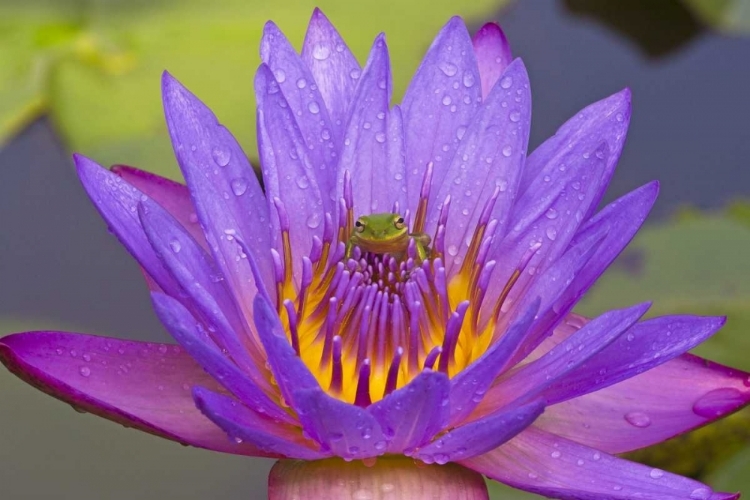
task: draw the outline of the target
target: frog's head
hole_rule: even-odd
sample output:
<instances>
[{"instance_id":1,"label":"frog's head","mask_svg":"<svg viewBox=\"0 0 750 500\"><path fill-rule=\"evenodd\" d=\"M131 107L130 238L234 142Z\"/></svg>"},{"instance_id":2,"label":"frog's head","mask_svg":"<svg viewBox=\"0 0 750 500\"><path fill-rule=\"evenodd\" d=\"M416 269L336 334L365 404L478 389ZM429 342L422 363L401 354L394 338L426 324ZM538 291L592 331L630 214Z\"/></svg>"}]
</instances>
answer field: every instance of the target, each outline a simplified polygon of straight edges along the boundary
<instances>
[{"instance_id":1,"label":"frog's head","mask_svg":"<svg viewBox=\"0 0 750 500\"><path fill-rule=\"evenodd\" d=\"M404 219L400 214L392 213L380 213L361 216L356 220L352 236L352 242L366 251L380 253L405 251L408 241L408 228Z\"/></svg>"}]
</instances>

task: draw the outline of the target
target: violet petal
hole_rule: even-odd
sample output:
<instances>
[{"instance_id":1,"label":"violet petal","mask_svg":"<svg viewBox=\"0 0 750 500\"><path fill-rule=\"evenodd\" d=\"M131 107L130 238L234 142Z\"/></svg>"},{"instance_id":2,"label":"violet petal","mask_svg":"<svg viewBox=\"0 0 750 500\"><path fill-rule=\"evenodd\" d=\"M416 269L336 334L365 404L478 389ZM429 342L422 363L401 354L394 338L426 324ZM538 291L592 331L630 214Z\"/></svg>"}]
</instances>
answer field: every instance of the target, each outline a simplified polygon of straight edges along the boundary
<instances>
[{"instance_id":1,"label":"violet petal","mask_svg":"<svg viewBox=\"0 0 750 500\"><path fill-rule=\"evenodd\" d=\"M313 460L325 458L330 454L313 449L314 443L304 441L298 429L273 423L260 417L244 406L238 403L229 397L218 394L201 386L196 386L193 390L193 396L197 406L209 419L226 432L228 441L231 440L230 445L236 445L247 442L269 454L289 458L308 460Z\"/></svg>"},{"instance_id":2,"label":"violet petal","mask_svg":"<svg viewBox=\"0 0 750 500\"><path fill-rule=\"evenodd\" d=\"M187 352L215 379L250 408L255 411L277 421L293 424L297 422L292 417L267 396L263 390L249 379L247 374L242 372L233 361L236 357L231 358L225 355L210 342L207 332L198 324L192 314L173 298L159 293L152 293L152 300L157 315L170 333Z\"/></svg>"},{"instance_id":3,"label":"violet petal","mask_svg":"<svg viewBox=\"0 0 750 500\"><path fill-rule=\"evenodd\" d=\"M244 152L226 128L219 124L214 114L198 99L166 72L161 79L165 114L175 153L191 193L196 210L215 260L237 296L237 301L246 316L250 316L250 308L258 287L265 286L267 290L275 290L269 249L271 240L267 222L269 218L267 203L254 172ZM262 274L264 283L256 283L249 266L243 259L237 259L243 253L234 239L235 235L244 241L253 254Z\"/></svg>"},{"instance_id":4,"label":"violet petal","mask_svg":"<svg viewBox=\"0 0 750 500\"><path fill-rule=\"evenodd\" d=\"M406 136L408 209L414 215L422 184L425 167L430 162L434 163L433 181L435 185L440 185L450 162L457 149L462 131L468 127L481 102L481 84L471 39L462 20L455 16L441 30L430 47L405 93L402 106Z\"/></svg>"},{"instance_id":5,"label":"violet petal","mask_svg":"<svg viewBox=\"0 0 750 500\"><path fill-rule=\"evenodd\" d=\"M368 407L367 411L377 419L385 435L389 440L386 451L390 453L403 453L414 449L428 441L448 424L448 404L449 382L447 376L440 372L426 371L421 373L405 386L395 391Z\"/></svg>"},{"instance_id":6,"label":"violet petal","mask_svg":"<svg viewBox=\"0 0 750 500\"><path fill-rule=\"evenodd\" d=\"M532 426L502 446L484 455L458 462L463 465L486 475L491 478L517 488L544 496L566 500L628 500L636 497L653 500L725 500L738 498L738 494L715 492L700 482L641 464L630 462L540 430Z\"/></svg>"},{"instance_id":7,"label":"violet petal","mask_svg":"<svg viewBox=\"0 0 750 500\"><path fill-rule=\"evenodd\" d=\"M418 451L414 456L426 462L443 464L449 461L457 461L483 454L501 445L525 429L535 421L544 410L545 405L542 400L536 400L526 404L509 406L500 410L481 419L459 427L438 438L433 442Z\"/></svg>"},{"instance_id":8,"label":"violet petal","mask_svg":"<svg viewBox=\"0 0 750 500\"><path fill-rule=\"evenodd\" d=\"M369 413L363 408L343 402L328 395L321 389L302 389L295 391L293 396L298 414L304 430L307 434L320 443L324 450L330 450L334 455L349 459L357 459L378 456L385 453L387 441L376 418Z\"/></svg>"},{"instance_id":9,"label":"violet petal","mask_svg":"<svg viewBox=\"0 0 750 500\"><path fill-rule=\"evenodd\" d=\"M338 32L319 8L315 8L308 26L302 49L301 58L309 69L329 112L335 137L342 138L348 117L349 107L353 99L358 80L361 74L361 67Z\"/></svg>"},{"instance_id":10,"label":"violet petal","mask_svg":"<svg viewBox=\"0 0 750 500\"><path fill-rule=\"evenodd\" d=\"M531 102L528 75L522 61L517 58L504 72L500 82L482 104L462 138L455 155L444 175L442 184L434 184L431 193L431 202L441 202L450 194L451 199L445 243L448 253L453 259L447 258L446 265L448 271L463 259L486 204L493 196L498 195L490 218L498 221L497 234L498 240L506 231L508 220L520 180L528 142L531 113ZM435 228L440 212L433 210L428 218L427 228Z\"/></svg>"}]
</instances>

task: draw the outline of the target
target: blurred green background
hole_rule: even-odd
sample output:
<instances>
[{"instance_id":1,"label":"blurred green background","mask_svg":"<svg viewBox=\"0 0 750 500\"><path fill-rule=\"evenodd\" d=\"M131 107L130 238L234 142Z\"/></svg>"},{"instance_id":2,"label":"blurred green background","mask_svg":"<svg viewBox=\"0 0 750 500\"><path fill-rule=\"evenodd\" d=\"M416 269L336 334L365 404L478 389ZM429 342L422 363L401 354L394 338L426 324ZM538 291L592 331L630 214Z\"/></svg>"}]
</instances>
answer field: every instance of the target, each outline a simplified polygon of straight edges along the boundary
<instances>
[{"instance_id":1,"label":"blurred green background","mask_svg":"<svg viewBox=\"0 0 750 500\"><path fill-rule=\"evenodd\" d=\"M750 371L750 206L740 200L750 197L750 101L746 95L750 84L750 1L740 0L638 0L601 2L596 0L346 1L161 0L0 0L0 335L24 329L64 329L163 342L168 338L153 314L137 267L106 230L77 183L69 158L71 151L81 151L104 164L123 163L179 178L161 112L159 76L166 68L209 104L255 159L253 75L259 63L258 46L263 22L272 18L299 48L312 8L319 5L336 25L362 63L377 32L387 32L397 100L438 28L453 14L463 15L472 31L491 19L501 23L517 56L523 57L531 76L534 97L531 148L537 145L582 106L630 85L635 97L630 137L607 199L612 199L652 179L662 180L662 194L649 224L580 306L581 313L596 314L610 307L654 299L652 314L679 313L728 314L728 325L697 353ZM270 462L189 449L76 412L0 371L0 498L113 499L229 499L263 498ZM750 491L750 414L738 413L723 423L667 444L663 453L648 451L633 457L705 479L719 489ZM495 498L533 497L494 486Z\"/></svg>"}]
</instances>

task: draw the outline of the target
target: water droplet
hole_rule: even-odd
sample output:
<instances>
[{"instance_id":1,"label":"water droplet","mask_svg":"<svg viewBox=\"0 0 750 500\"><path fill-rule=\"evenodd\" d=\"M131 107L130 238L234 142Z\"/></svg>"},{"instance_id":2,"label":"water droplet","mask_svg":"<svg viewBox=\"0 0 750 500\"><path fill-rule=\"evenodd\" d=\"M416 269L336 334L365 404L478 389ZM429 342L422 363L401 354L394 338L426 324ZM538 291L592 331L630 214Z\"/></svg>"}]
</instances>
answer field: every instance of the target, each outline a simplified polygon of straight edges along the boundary
<instances>
[{"instance_id":1,"label":"water droplet","mask_svg":"<svg viewBox=\"0 0 750 500\"><path fill-rule=\"evenodd\" d=\"M632 425L639 428L645 428L651 425L651 421L650 417L646 414L642 412L638 411L634 411L628 413L624 416L625 420Z\"/></svg>"},{"instance_id":2,"label":"water droplet","mask_svg":"<svg viewBox=\"0 0 750 500\"><path fill-rule=\"evenodd\" d=\"M473 74L466 72L463 76L463 83L465 87L469 88L473 86L475 82L475 78Z\"/></svg>"},{"instance_id":3,"label":"water droplet","mask_svg":"<svg viewBox=\"0 0 750 500\"><path fill-rule=\"evenodd\" d=\"M361 75L361 71L357 69L352 69L349 74L352 79L359 79Z\"/></svg>"},{"instance_id":4,"label":"water droplet","mask_svg":"<svg viewBox=\"0 0 750 500\"><path fill-rule=\"evenodd\" d=\"M561 452L556 450L551 453L551 457L556 459L561 457Z\"/></svg>"},{"instance_id":5,"label":"water droplet","mask_svg":"<svg viewBox=\"0 0 750 500\"><path fill-rule=\"evenodd\" d=\"M695 402L692 409L695 414L705 418L715 418L726 414L744 404L744 398L742 392L734 388L720 388L709 392L704 395Z\"/></svg>"},{"instance_id":6,"label":"water droplet","mask_svg":"<svg viewBox=\"0 0 750 500\"><path fill-rule=\"evenodd\" d=\"M697 488L690 493L689 498L695 500L708 500L711 496L711 491L707 488Z\"/></svg>"},{"instance_id":7,"label":"water droplet","mask_svg":"<svg viewBox=\"0 0 750 500\"><path fill-rule=\"evenodd\" d=\"M558 217L558 213L556 209L552 208L549 208L545 214L545 216L549 219L555 219Z\"/></svg>"},{"instance_id":8,"label":"water droplet","mask_svg":"<svg viewBox=\"0 0 750 500\"><path fill-rule=\"evenodd\" d=\"M174 239L169 242L170 249L171 248L174 253L179 253L181 249L181 245L179 241L176 239Z\"/></svg>"},{"instance_id":9,"label":"water droplet","mask_svg":"<svg viewBox=\"0 0 750 500\"><path fill-rule=\"evenodd\" d=\"M446 61L447 62L441 62L439 66L445 75L450 77L455 76L458 70L457 66L451 63Z\"/></svg>"},{"instance_id":10,"label":"water droplet","mask_svg":"<svg viewBox=\"0 0 750 500\"><path fill-rule=\"evenodd\" d=\"M89 377L91 373L91 369L85 366L82 366L79 370L80 375L84 377Z\"/></svg>"},{"instance_id":11,"label":"water droplet","mask_svg":"<svg viewBox=\"0 0 750 500\"><path fill-rule=\"evenodd\" d=\"M512 147L508 145L506 145L502 150L502 152L503 156L508 157L512 154Z\"/></svg>"},{"instance_id":12,"label":"water droplet","mask_svg":"<svg viewBox=\"0 0 750 500\"><path fill-rule=\"evenodd\" d=\"M320 226L321 220L320 216L316 213L314 213L309 216L306 221L307 226L311 229L314 229Z\"/></svg>"},{"instance_id":13,"label":"water droplet","mask_svg":"<svg viewBox=\"0 0 750 500\"><path fill-rule=\"evenodd\" d=\"M601 459L601 454L597 452L595 452L593 456L593 460L597 461Z\"/></svg>"},{"instance_id":14,"label":"water droplet","mask_svg":"<svg viewBox=\"0 0 750 500\"><path fill-rule=\"evenodd\" d=\"M320 108L317 102L313 101L311 101L308 105L308 109L310 113L315 114L319 113L320 109Z\"/></svg>"},{"instance_id":15,"label":"water droplet","mask_svg":"<svg viewBox=\"0 0 750 500\"><path fill-rule=\"evenodd\" d=\"M655 468L650 471L649 475L651 478L656 479L660 478L664 475L664 471Z\"/></svg>"},{"instance_id":16,"label":"water droplet","mask_svg":"<svg viewBox=\"0 0 750 500\"><path fill-rule=\"evenodd\" d=\"M247 181L243 178L237 178L230 181L230 186L235 196L239 196L243 195L246 191L248 187Z\"/></svg>"},{"instance_id":17,"label":"water droplet","mask_svg":"<svg viewBox=\"0 0 750 500\"><path fill-rule=\"evenodd\" d=\"M458 250L456 246L454 245L450 245L447 250L448 254L452 256L456 256L458 254Z\"/></svg>"},{"instance_id":18,"label":"water droplet","mask_svg":"<svg viewBox=\"0 0 750 500\"><path fill-rule=\"evenodd\" d=\"M458 140L461 140L465 133L467 129L466 127L462 126L460 126L456 131L456 136Z\"/></svg>"},{"instance_id":19,"label":"water droplet","mask_svg":"<svg viewBox=\"0 0 750 500\"><path fill-rule=\"evenodd\" d=\"M513 81L512 77L508 76L501 78L500 84L501 88L506 89L510 88L513 83Z\"/></svg>"},{"instance_id":20,"label":"water droplet","mask_svg":"<svg viewBox=\"0 0 750 500\"><path fill-rule=\"evenodd\" d=\"M286 80L286 76L285 72L281 69L278 69L274 71L274 76L276 80L278 83L282 83Z\"/></svg>"},{"instance_id":21,"label":"water droplet","mask_svg":"<svg viewBox=\"0 0 750 500\"><path fill-rule=\"evenodd\" d=\"M387 445L386 441L381 440L374 443L374 446L375 450L379 451L383 451L386 449Z\"/></svg>"},{"instance_id":22,"label":"water droplet","mask_svg":"<svg viewBox=\"0 0 750 500\"><path fill-rule=\"evenodd\" d=\"M299 188L302 189L307 189L309 186L309 179L307 176L303 175L296 179L296 183Z\"/></svg>"},{"instance_id":23,"label":"water droplet","mask_svg":"<svg viewBox=\"0 0 750 500\"><path fill-rule=\"evenodd\" d=\"M510 113L509 117L510 121L515 122L519 122L521 117L521 113L517 111L514 111Z\"/></svg>"},{"instance_id":24,"label":"water droplet","mask_svg":"<svg viewBox=\"0 0 750 500\"><path fill-rule=\"evenodd\" d=\"M296 83L297 87L300 89L302 89L306 87L307 85L307 83L305 79L303 78L299 78Z\"/></svg>"},{"instance_id":25,"label":"water droplet","mask_svg":"<svg viewBox=\"0 0 750 500\"><path fill-rule=\"evenodd\" d=\"M328 46L321 43L317 43L313 49L313 57L317 60L324 60L329 57L331 52Z\"/></svg>"},{"instance_id":26,"label":"water droplet","mask_svg":"<svg viewBox=\"0 0 750 500\"><path fill-rule=\"evenodd\" d=\"M579 466L583 466L585 462L583 461L585 460L579 459L577 461L577 465Z\"/></svg>"},{"instance_id":27,"label":"water droplet","mask_svg":"<svg viewBox=\"0 0 750 500\"><path fill-rule=\"evenodd\" d=\"M231 158L231 153L222 149L218 148L214 148L212 152L213 159L217 165L221 167L225 167L229 162Z\"/></svg>"},{"instance_id":28,"label":"water droplet","mask_svg":"<svg viewBox=\"0 0 750 500\"><path fill-rule=\"evenodd\" d=\"M548 227L545 232L547 238L553 241L556 239L557 233L556 229L553 227Z\"/></svg>"},{"instance_id":29,"label":"water droplet","mask_svg":"<svg viewBox=\"0 0 750 500\"><path fill-rule=\"evenodd\" d=\"M375 138L378 143L384 143L386 139L385 136L385 134L381 132L379 132L375 134Z\"/></svg>"},{"instance_id":30,"label":"water droplet","mask_svg":"<svg viewBox=\"0 0 750 500\"><path fill-rule=\"evenodd\" d=\"M618 122L622 122L624 118L623 114L621 113L617 113L616 115L616 119Z\"/></svg>"},{"instance_id":31,"label":"water droplet","mask_svg":"<svg viewBox=\"0 0 750 500\"><path fill-rule=\"evenodd\" d=\"M442 102L443 105L450 105L452 101L450 97L451 96L445 96L443 97Z\"/></svg>"}]
</instances>

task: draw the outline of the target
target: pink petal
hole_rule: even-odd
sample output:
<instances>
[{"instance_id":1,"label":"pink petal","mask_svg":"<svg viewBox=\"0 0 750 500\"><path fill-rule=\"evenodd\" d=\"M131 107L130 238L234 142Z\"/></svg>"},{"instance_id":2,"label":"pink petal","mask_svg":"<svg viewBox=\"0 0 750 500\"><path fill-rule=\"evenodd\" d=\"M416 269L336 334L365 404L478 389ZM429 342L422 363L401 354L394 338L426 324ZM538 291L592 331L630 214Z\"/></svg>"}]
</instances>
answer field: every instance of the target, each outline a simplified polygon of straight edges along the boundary
<instances>
[{"instance_id":1,"label":"pink petal","mask_svg":"<svg viewBox=\"0 0 750 500\"><path fill-rule=\"evenodd\" d=\"M484 455L459 462L463 465L511 486L545 496L567 500L631 499L636 498L647 500L726 500L736 498L740 495L715 492L700 482L647 466L627 461L537 429L532 426L502 446Z\"/></svg>"},{"instance_id":2,"label":"pink petal","mask_svg":"<svg viewBox=\"0 0 750 500\"><path fill-rule=\"evenodd\" d=\"M629 379L587 395L549 407L536 425L551 432L610 453L622 453L654 444L705 424L734 411L750 402L750 375L689 354L685 354L662 365Z\"/></svg>"},{"instance_id":3,"label":"pink petal","mask_svg":"<svg viewBox=\"0 0 750 500\"><path fill-rule=\"evenodd\" d=\"M123 165L115 165L110 170L119 176L165 208L174 218L178 220L197 242L206 249L208 248L203 232L200 227L196 213L187 187L182 184L146 171Z\"/></svg>"},{"instance_id":4,"label":"pink petal","mask_svg":"<svg viewBox=\"0 0 750 500\"><path fill-rule=\"evenodd\" d=\"M80 409L137 429L185 444L217 451L254 456L270 456L252 446L231 444L225 433L202 415L193 402L191 387L200 384L220 392L225 392L182 349L174 345L147 343L63 332L48 331L15 334L0 338L0 359L8 369L25 381L45 392Z\"/></svg>"},{"instance_id":5,"label":"pink petal","mask_svg":"<svg viewBox=\"0 0 750 500\"><path fill-rule=\"evenodd\" d=\"M488 96L491 90L500 76L512 59L510 46L502 30L498 24L490 22L484 25L475 35L472 40L480 75L483 101Z\"/></svg>"}]
</instances>

